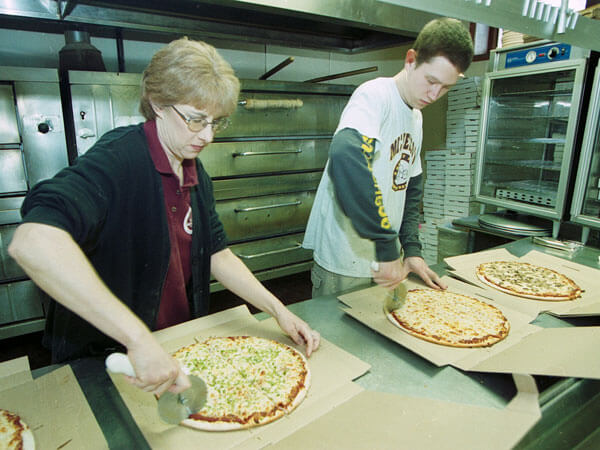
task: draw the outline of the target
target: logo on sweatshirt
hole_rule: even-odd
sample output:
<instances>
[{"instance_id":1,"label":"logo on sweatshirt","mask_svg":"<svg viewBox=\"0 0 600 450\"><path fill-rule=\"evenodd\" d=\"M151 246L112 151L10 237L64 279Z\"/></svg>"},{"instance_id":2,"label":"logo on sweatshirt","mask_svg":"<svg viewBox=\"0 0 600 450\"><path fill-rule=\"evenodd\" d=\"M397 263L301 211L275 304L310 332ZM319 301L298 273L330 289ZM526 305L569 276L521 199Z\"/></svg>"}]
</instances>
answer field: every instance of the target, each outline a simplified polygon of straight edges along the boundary
<instances>
[{"instance_id":1,"label":"logo on sweatshirt","mask_svg":"<svg viewBox=\"0 0 600 450\"><path fill-rule=\"evenodd\" d=\"M384 229L390 229L391 225L383 204L383 198L382 193L375 177L373 174L372 161L374 150L374 140L363 135L362 138L363 143L361 146L363 154L367 162L368 168L372 175L373 185L375 194L374 203L377 208L380 221L380 226Z\"/></svg>"},{"instance_id":2,"label":"logo on sweatshirt","mask_svg":"<svg viewBox=\"0 0 600 450\"><path fill-rule=\"evenodd\" d=\"M394 160L398 153L400 156L394 167L392 189L396 191L406 190L410 176L410 166L416 155L416 147L409 133L402 133L392 144L390 150L390 160Z\"/></svg>"}]
</instances>

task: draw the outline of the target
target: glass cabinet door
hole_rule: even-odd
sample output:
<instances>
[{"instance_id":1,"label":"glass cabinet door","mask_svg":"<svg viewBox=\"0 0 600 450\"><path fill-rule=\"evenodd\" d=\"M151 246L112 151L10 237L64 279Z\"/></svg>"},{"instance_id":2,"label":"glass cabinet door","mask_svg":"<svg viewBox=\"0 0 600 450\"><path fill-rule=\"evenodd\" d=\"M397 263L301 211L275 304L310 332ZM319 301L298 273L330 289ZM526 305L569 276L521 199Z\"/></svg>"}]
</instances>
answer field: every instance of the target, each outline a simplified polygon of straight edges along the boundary
<instances>
[{"instance_id":1,"label":"glass cabinet door","mask_svg":"<svg viewBox=\"0 0 600 450\"><path fill-rule=\"evenodd\" d=\"M488 93L484 127L482 135L477 179L478 185L477 197L484 197L483 202L522 212L536 212L541 216L558 219L562 212L570 164L573 137L578 114L581 79L576 68L571 67L560 70L520 72L516 75L489 77L487 88Z\"/></svg>"},{"instance_id":2,"label":"glass cabinet door","mask_svg":"<svg viewBox=\"0 0 600 450\"><path fill-rule=\"evenodd\" d=\"M571 211L572 221L600 229L600 102L600 66L596 70L582 146L574 192L574 197ZM583 236L588 236L586 231Z\"/></svg>"}]
</instances>

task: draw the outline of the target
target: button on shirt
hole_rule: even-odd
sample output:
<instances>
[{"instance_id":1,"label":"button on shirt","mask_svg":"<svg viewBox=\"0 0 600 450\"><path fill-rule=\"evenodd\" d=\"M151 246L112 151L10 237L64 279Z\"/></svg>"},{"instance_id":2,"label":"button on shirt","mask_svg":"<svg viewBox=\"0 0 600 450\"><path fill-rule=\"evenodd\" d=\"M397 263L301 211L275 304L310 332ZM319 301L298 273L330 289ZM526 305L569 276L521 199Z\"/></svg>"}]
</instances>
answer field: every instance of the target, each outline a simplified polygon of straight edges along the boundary
<instances>
[{"instance_id":1,"label":"button on shirt","mask_svg":"<svg viewBox=\"0 0 600 450\"><path fill-rule=\"evenodd\" d=\"M155 121L149 121L144 124L144 129L149 145L151 156L155 167L161 176L168 223L170 244L170 257L168 271L163 287L156 325L156 329L162 329L191 319L186 287L191 277L192 212L190 205L190 187L199 184L194 160L184 160L182 164L183 170L184 183L181 187L179 179L173 171L158 138Z\"/></svg>"}]
</instances>

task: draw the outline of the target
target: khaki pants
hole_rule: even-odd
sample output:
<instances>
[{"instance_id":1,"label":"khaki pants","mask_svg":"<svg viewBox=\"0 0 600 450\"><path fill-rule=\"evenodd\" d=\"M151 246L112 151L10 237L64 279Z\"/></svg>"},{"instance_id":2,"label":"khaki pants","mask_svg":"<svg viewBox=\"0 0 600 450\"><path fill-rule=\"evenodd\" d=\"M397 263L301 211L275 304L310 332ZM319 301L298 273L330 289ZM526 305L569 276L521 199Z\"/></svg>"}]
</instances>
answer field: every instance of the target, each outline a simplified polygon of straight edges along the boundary
<instances>
[{"instance_id":1,"label":"khaki pants","mask_svg":"<svg viewBox=\"0 0 600 450\"><path fill-rule=\"evenodd\" d=\"M348 277L331 272L325 269L316 263L314 263L311 271L312 291L312 296L313 298L332 295L355 289L361 287L367 287L373 284L372 278Z\"/></svg>"}]
</instances>

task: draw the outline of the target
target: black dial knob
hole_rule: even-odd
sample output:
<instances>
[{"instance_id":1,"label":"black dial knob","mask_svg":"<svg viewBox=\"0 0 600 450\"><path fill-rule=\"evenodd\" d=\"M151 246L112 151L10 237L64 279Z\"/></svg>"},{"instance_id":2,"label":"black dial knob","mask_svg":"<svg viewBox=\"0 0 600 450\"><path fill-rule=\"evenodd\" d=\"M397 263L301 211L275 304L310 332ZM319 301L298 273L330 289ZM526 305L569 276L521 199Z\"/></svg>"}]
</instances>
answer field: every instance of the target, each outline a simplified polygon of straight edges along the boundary
<instances>
[{"instance_id":1,"label":"black dial knob","mask_svg":"<svg viewBox=\"0 0 600 450\"><path fill-rule=\"evenodd\" d=\"M45 134L49 132L50 131L50 127L48 123L44 122L38 124L37 128L40 133Z\"/></svg>"},{"instance_id":2,"label":"black dial knob","mask_svg":"<svg viewBox=\"0 0 600 450\"><path fill-rule=\"evenodd\" d=\"M552 47L548 52L548 58L550 59L554 59L559 53L559 49L556 47Z\"/></svg>"}]
</instances>

